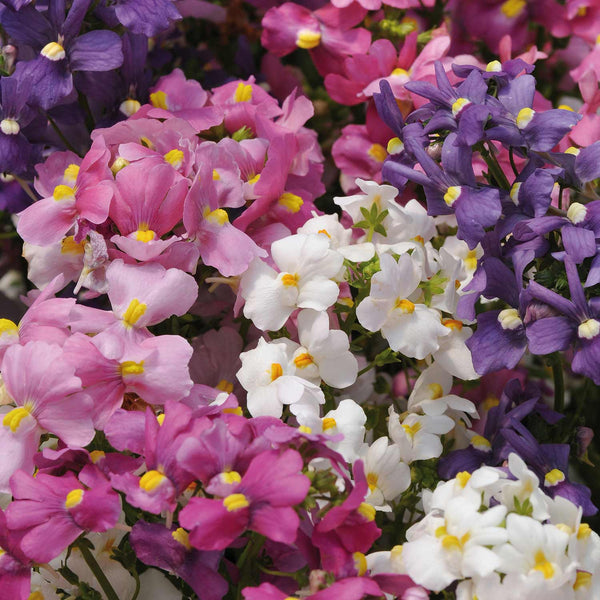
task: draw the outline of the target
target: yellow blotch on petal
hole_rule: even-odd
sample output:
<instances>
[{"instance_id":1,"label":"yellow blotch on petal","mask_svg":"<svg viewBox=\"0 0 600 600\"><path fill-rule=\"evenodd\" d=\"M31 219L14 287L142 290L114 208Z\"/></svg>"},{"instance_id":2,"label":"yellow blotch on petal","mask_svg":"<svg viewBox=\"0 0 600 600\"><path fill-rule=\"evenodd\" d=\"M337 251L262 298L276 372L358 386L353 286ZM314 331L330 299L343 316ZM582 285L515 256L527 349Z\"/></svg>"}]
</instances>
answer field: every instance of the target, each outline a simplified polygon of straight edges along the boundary
<instances>
[{"instance_id":1,"label":"yellow blotch on petal","mask_svg":"<svg viewBox=\"0 0 600 600\"><path fill-rule=\"evenodd\" d=\"M580 17L585 17L587 14L587 8L586 6L582 6L578 8L577 12L577 16Z\"/></svg>"},{"instance_id":2,"label":"yellow blotch on petal","mask_svg":"<svg viewBox=\"0 0 600 600\"><path fill-rule=\"evenodd\" d=\"M144 243L147 243L156 239L156 233L152 230L139 228L135 233L135 239Z\"/></svg>"},{"instance_id":3,"label":"yellow blotch on petal","mask_svg":"<svg viewBox=\"0 0 600 600\"><path fill-rule=\"evenodd\" d=\"M485 399L483 403L483 407L485 411L489 411L492 408L499 405L499 400L496 396L489 394Z\"/></svg>"},{"instance_id":4,"label":"yellow blotch on petal","mask_svg":"<svg viewBox=\"0 0 600 600\"><path fill-rule=\"evenodd\" d=\"M3 422L3 426L9 428L12 433L16 432L20 426L23 420L28 417L31 413L28 406L27 405L19 407L13 409L4 415Z\"/></svg>"},{"instance_id":5,"label":"yellow blotch on petal","mask_svg":"<svg viewBox=\"0 0 600 600\"><path fill-rule=\"evenodd\" d=\"M178 149L172 149L164 155L164 160L168 163L172 165L174 169L179 169L183 163L184 158L184 154L182 150Z\"/></svg>"},{"instance_id":6,"label":"yellow blotch on petal","mask_svg":"<svg viewBox=\"0 0 600 600\"><path fill-rule=\"evenodd\" d=\"M63 175L64 179L71 182L75 182L79 173L80 169L79 165L75 164L69 164L65 170Z\"/></svg>"},{"instance_id":7,"label":"yellow blotch on petal","mask_svg":"<svg viewBox=\"0 0 600 600\"><path fill-rule=\"evenodd\" d=\"M204 210L203 217L210 223L218 226L222 226L229 221L227 212L223 209L219 208L212 211L211 212L208 207Z\"/></svg>"},{"instance_id":8,"label":"yellow blotch on petal","mask_svg":"<svg viewBox=\"0 0 600 600\"><path fill-rule=\"evenodd\" d=\"M444 394L442 386L438 383L432 383L428 385L428 386L430 393L430 398L434 400L443 397Z\"/></svg>"},{"instance_id":9,"label":"yellow blotch on petal","mask_svg":"<svg viewBox=\"0 0 600 600\"><path fill-rule=\"evenodd\" d=\"M354 563L357 573L359 577L365 574L367 570L367 563L366 558L364 554L360 552L354 552L353 555Z\"/></svg>"},{"instance_id":10,"label":"yellow blotch on petal","mask_svg":"<svg viewBox=\"0 0 600 600\"><path fill-rule=\"evenodd\" d=\"M311 427L303 425L302 425L298 427L298 431L302 433L309 434L313 433Z\"/></svg>"},{"instance_id":11,"label":"yellow blotch on petal","mask_svg":"<svg viewBox=\"0 0 600 600\"><path fill-rule=\"evenodd\" d=\"M454 331L458 331L462 330L463 326L463 325L462 321L454 319L449 318L445 318L441 320L442 325Z\"/></svg>"},{"instance_id":12,"label":"yellow blotch on petal","mask_svg":"<svg viewBox=\"0 0 600 600\"><path fill-rule=\"evenodd\" d=\"M592 582L592 574L588 572L584 571L577 571L575 582L573 584L573 588L575 591L581 589L586 589L590 587Z\"/></svg>"},{"instance_id":13,"label":"yellow blotch on petal","mask_svg":"<svg viewBox=\"0 0 600 600\"><path fill-rule=\"evenodd\" d=\"M41 55L48 59L52 61L58 61L63 59L66 57L66 53L64 47L60 44L56 42L50 42L44 46L40 52Z\"/></svg>"},{"instance_id":14,"label":"yellow blotch on petal","mask_svg":"<svg viewBox=\"0 0 600 600\"><path fill-rule=\"evenodd\" d=\"M546 579L550 579L553 577L555 570L553 566L547 559L545 555L541 549L534 555L535 563L534 570L540 571Z\"/></svg>"},{"instance_id":15,"label":"yellow blotch on petal","mask_svg":"<svg viewBox=\"0 0 600 600\"><path fill-rule=\"evenodd\" d=\"M577 538L580 539L584 539L588 538L591 534L592 533L592 529L590 527L587 523L581 523L578 528L577 533Z\"/></svg>"},{"instance_id":16,"label":"yellow blotch on petal","mask_svg":"<svg viewBox=\"0 0 600 600\"><path fill-rule=\"evenodd\" d=\"M579 155L579 154L581 150L573 146L571 146L565 150L564 153L566 154L570 154L575 156Z\"/></svg>"},{"instance_id":17,"label":"yellow blotch on petal","mask_svg":"<svg viewBox=\"0 0 600 600\"><path fill-rule=\"evenodd\" d=\"M105 457L105 452L100 450L95 450L90 452L90 458L92 462L94 464L98 462Z\"/></svg>"},{"instance_id":18,"label":"yellow blotch on petal","mask_svg":"<svg viewBox=\"0 0 600 600\"><path fill-rule=\"evenodd\" d=\"M154 107L163 109L168 110L167 99L167 95L164 91L160 90L150 94L150 102Z\"/></svg>"},{"instance_id":19,"label":"yellow blotch on petal","mask_svg":"<svg viewBox=\"0 0 600 600\"><path fill-rule=\"evenodd\" d=\"M84 489L77 488L72 490L67 494L65 502L65 508L70 509L80 504L83 498L84 494Z\"/></svg>"},{"instance_id":20,"label":"yellow blotch on petal","mask_svg":"<svg viewBox=\"0 0 600 600\"><path fill-rule=\"evenodd\" d=\"M277 363L272 363L270 369L271 382L272 381L274 381L283 375L283 370L281 364Z\"/></svg>"},{"instance_id":21,"label":"yellow blotch on petal","mask_svg":"<svg viewBox=\"0 0 600 600\"><path fill-rule=\"evenodd\" d=\"M314 363L312 356L308 353L304 353L297 356L293 361L297 368L303 369L309 366Z\"/></svg>"},{"instance_id":22,"label":"yellow blotch on petal","mask_svg":"<svg viewBox=\"0 0 600 600\"><path fill-rule=\"evenodd\" d=\"M147 492L151 492L160 486L163 482L167 480L165 475L156 470L147 471L140 479L139 484L140 488Z\"/></svg>"},{"instance_id":23,"label":"yellow blotch on petal","mask_svg":"<svg viewBox=\"0 0 600 600\"><path fill-rule=\"evenodd\" d=\"M234 512L240 510L249 506L249 502L244 495L245 494L238 493L232 494L223 499L223 503L225 507L228 512Z\"/></svg>"},{"instance_id":24,"label":"yellow blotch on petal","mask_svg":"<svg viewBox=\"0 0 600 600\"><path fill-rule=\"evenodd\" d=\"M126 327L133 327L138 320L143 316L146 311L147 307L146 303L141 303L137 298L133 298L130 303L122 318L125 323Z\"/></svg>"},{"instance_id":25,"label":"yellow blotch on petal","mask_svg":"<svg viewBox=\"0 0 600 600\"><path fill-rule=\"evenodd\" d=\"M278 204L282 206L292 213L296 213L300 210L304 203L303 199L299 196L295 194L289 192L285 192L279 197Z\"/></svg>"},{"instance_id":26,"label":"yellow blotch on petal","mask_svg":"<svg viewBox=\"0 0 600 600\"><path fill-rule=\"evenodd\" d=\"M239 82L237 86L236 90L234 94L234 102L249 102L252 98L252 87L248 84L244 84L243 82Z\"/></svg>"},{"instance_id":27,"label":"yellow blotch on petal","mask_svg":"<svg viewBox=\"0 0 600 600\"><path fill-rule=\"evenodd\" d=\"M496 60L489 62L486 66L486 71L489 72L500 72L502 68L500 61Z\"/></svg>"},{"instance_id":28,"label":"yellow blotch on petal","mask_svg":"<svg viewBox=\"0 0 600 600\"><path fill-rule=\"evenodd\" d=\"M378 476L376 473L369 472L366 477L368 485L370 491L372 491L377 488Z\"/></svg>"},{"instance_id":29,"label":"yellow blotch on petal","mask_svg":"<svg viewBox=\"0 0 600 600\"><path fill-rule=\"evenodd\" d=\"M455 117L467 106L472 102L466 98L461 97L452 103L452 112Z\"/></svg>"},{"instance_id":30,"label":"yellow blotch on petal","mask_svg":"<svg viewBox=\"0 0 600 600\"><path fill-rule=\"evenodd\" d=\"M491 450L491 445L489 441L484 437L479 435L476 435L471 438L470 442L473 447L480 450L487 451Z\"/></svg>"},{"instance_id":31,"label":"yellow blotch on petal","mask_svg":"<svg viewBox=\"0 0 600 600\"><path fill-rule=\"evenodd\" d=\"M248 179L247 182L247 183L252 184L254 184L258 182L261 176L261 174L256 174Z\"/></svg>"},{"instance_id":32,"label":"yellow blotch on petal","mask_svg":"<svg viewBox=\"0 0 600 600\"><path fill-rule=\"evenodd\" d=\"M358 513L362 516L368 521L373 521L375 518L376 511L374 507L368 503L362 502L357 509Z\"/></svg>"},{"instance_id":33,"label":"yellow blotch on petal","mask_svg":"<svg viewBox=\"0 0 600 600\"><path fill-rule=\"evenodd\" d=\"M189 535L187 531L181 527L180 527L171 533L173 539L182 545L189 551L192 547L189 540Z\"/></svg>"},{"instance_id":34,"label":"yellow blotch on petal","mask_svg":"<svg viewBox=\"0 0 600 600\"><path fill-rule=\"evenodd\" d=\"M220 390L229 394L233 392L234 387L233 383L228 381L228 380L223 379L219 381L219 382L216 386L216 388Z\"/></svg>"},{"instance_id":35,"label":"yellow blotch on petal","mask_svg":"<svg viewBox=\"0 0 600 600\"><path fill-rule=\"evenodd\" d=\"M312 49L316 47L320 44L321 40L321 32L315 31L308 29L302 29L298 32L296 42L296 46L302 49Z\"/></svg>"},{"instance_id":36,"label":"yellow blotch on petal","mask_svg":"<svg viewBox=\"0 0 600 600\"><path fill-rule=\"evenodd\" d=\"M27 600L45 600L45 596L39 591L34 591L28 596Z\"/></svg>"},{"instance_id":37,"label":"yellow blotch on petal","mask_svg":"<svg viewBox=\"0 0 600 600\"><path fill-rule=\"evenodd\" d=\"M158 421L159 426L162 426L164 423L166 417L166 413L162 413L156 416L157 423Z\"/></svg>"},{"instance_id":38,"label":"yellow blotch on petal","mask_svg":"<svg viewBox=\"0 0 600 600\"><path fill-rule=\"evenodd\" d=\"M502 14L509 18L516 18L523 10L526 6L527 3L526 0L506 0L501 6L501 10Z\"/></svg>"},{"instance_id":39,"label":"yellow blotch on petal","mask_svg":"<svg viewBox=\"0 0 600 600\"><path fill-rule=\"evenodd\" d=\"M144 361L139 362L131 361L125 361L120 364L119 371L122 376L129 375L138 375L144 373Z\"/></svg>"},{"instance_id":40,"label":"yellow blotch on petal","mask_svg":"<svg viewBox=\"0 0 600 600\"><path fill-rule=\"evenodd\" d=\"M327 237L331 239L331 235L329 233L326 229L321 229L320 231L319 229L317 233L326 235Z\"/></svg>"},{"instance_id":41,"label":"yellow blotch on petal","mask_svg":"<svg viewBox=\"0 0 600 600\"><path fill-rule=\"evenodd\" d=\"M115 175L121 170L130 164L129 161L124 158L120 157L117 157L112 164L110 168L113 175Z\"/></svg>"},{"instance_id":42,"label":"yellow blotch on petal","mask_svg":"<svg viewBox=\"0 0 600 600\"><path fill-rule=\"evenodd\" d=\"M18 335L18 327L12 320L1 318L0 321L0 336L5 334L12 335Z\"/></svg>"},{"instance_id":43,"label":"yellow blotch on petal","mask_svg":"<svg viewBox=\"0 0 600 600\"><path fill-rule=\"evenodd\" d=\"M409 436L412 440L416 434L421 428L421 423L417 421L411 425L407 424L402 424L402 427L408 436L408 438Z\"/></svg>"},{"instance_id":44,"label":"yellow blotch on petal","mask_svg":"<svg viewBox=\"0 0 600 600\"><path fill-rule=\"evenodd\" d=\"M223 413L231 414L235 414L239 416L243 416L243 411L241 407L239 405L238 407L232 408L227 408L223 409Z\"/></svg>"},{"instance_id":45,"label":"yellow blotch on petal","mask_svg":"<svg viewBox=\"0 0 600 600\"><path fill-rule=\"evenodd\" d=\"M212 172L212 179L215 181L217 181L221 179L220 175L216 169L213 169Z\"/></svg>"},{"instance_id":46,"label":"yellow blotch on petal","mask_svg":"<svg viewBox=\"0 0 600 600\"><path fill-rule=\"evenodd\" d=\"M456 536L452 535L446 535L442 537L441 542L443 549L447 551L454 550L461 550L462 548L460 540Z\"/></svg>"},{"instance_id":47,"label":"yellow blotch on petal","mask_svg":"<svg viewBox=\"0 0 600 600\"><path fill-rule=\"evenodd\" d=\"M379 162L383 162L387 156L387 152L385 148L381 145L376 143L371 146L368 151L368 155L374 159Z\"/></svg>"},{"instance_id":48,"label":"yellow blotch on petal","mask_svg":"<svg viewBox=\"0 0 600 600\"><path fill-rule=\"evenodd\" d=\"M73 236L67 236L62 240L61 245L61 254L71 254L80 255L84 253L85 241L75 242Z\"/></svg>"},{"instance_id":49,"label":"yellow blotch on petal","mask_svg":"<svg viewBox=\"0 0 600 600\"><path fill-rule=\"evenodd\" d=\"M129 117L136 113L140 110L141 106L140 102L136 99L128 98L120 104L119 108L120 112L124 114L125 116Z\"/></svg>"},{"instance_id":50,"label":"yellow blotch on petal","mask_svg":"<svg viewBox=\"0 0 600 600\"><path fill-rule=\"evenodd\" d=\"M462 190L461 186L450 186L447 190L443 197L444 201L447 205L451 207L456 201L460 197Z\"/></svg>"},{"instance_id":51,"label":"yellow blotch on petal","mask_svg":"<svg viewBox=\"0 0 600 600\"><path fill-rule=\"evenodd\" d=\"M535 111L530 108L526 107L521 109L517 115L516 122L518 128L523 129L527 127L535 115Z\"/></svg>"},{"instance_id":52,"label":"yellow blotch on petal","mask_svg":"<svg viewBox=\"0 0 600 600\"><path fill-rule=\"evenodd\" d=\"M555 468L550 471L546 474L544 479L545 485L551 487L555 486L565 480L565 474L560 470Z\"/></svg>"},{"instance_id":53,"label":"yellow blotch on petal","mask_svg":"<svg viewBox=\"0 0 600 600\"><path fill-rule=\"evenodd\" d=\"M464 488L467 484L471 477L471 473L464 471L457 473L456 478L457 482L461 488Z\"/></svg>"},{"instance_id":54,"label":"yellow blotch on petal","mask_svg":"<svg viewBox=\"0 0 600 600\"><path fill-rule=\"evenodd\" d=\"M402 299L398 298L395 302L394 307L395 309L399 309L402 313L407 314L413 313L415 309L414 303L406 299Z\"/></svg>"},{"instance_id":55,"label":"yellow blotch on petal","mask_svg":"<svg viewBox=\"0 0 600 600\"><path fill-rule=\"evenodd\" d=\"M337 426L337 423L334 417L326 417L322 419L322 427L323 431L326 431L333 428Z\"/></svg>"},{"instance_id":56,"label":"yellow blotch on petal","mask_svg":"<svg viewBox=\"0 0 600 600\"><path fill-rule=\"evenodd\" d=\"M412 240L423 245L425 242L425 241L423 237L424 236L418 235L414 237L413 236Z\"/></svg>"},{"instance_id":57,"label":"yellow blotch on petal","mask_svg":"<svg viewBox=\"0 0 600 600\"><path fill-rule=\"evenodd\" d=\"M281 280L283 285L287 287L293 286L297 286L298 285L299 277L297 274L291 274L287 273L282 276Z\"/></svg>"},{"instance_id":58,"label":"yellow blotch on petal","mask_svg":"<svg viewBox=\"0 0 600 600\"><path fill-rule=\"evenodd\" d=\"M402 68L395 68L390 74L390 76L407 76L409 75L408 71Z\"/></svg>"},{"instance_id":59,"label":"yellow blotch on petal","mask_svg":"<svg viewBox=\"0 0 600 600\"><path fill-rule=\"evenodd\" d=\"M59 201L67 199L74 199L75 192L73 188L62 184L55 187L53 191L53 197L55 201Z\"/></svg>"},{"instance_id":60,"label":"yellow blotch on petal","mask_svg":"<svg viewBox=\"0 0 600 600\"><path fill-rule=\"evenodd\" d=\"M232 484L241 482L241 476L238 472L234 471L228 471L221 473L221 478L224 483L228 484Z\"/></svg>"},{"instance_id":61,"label":"yellow blotch on petal","mask_svg":"<svg viewBox=\"0 0 600 600\"><path fill-rule=\"evenodd\" d=\"M392 154L392 155L401 153L404 149L404 143L398 137L394 137L389 140L387 144L387 153Z\"/></svg>"},{"instance_id":62,"label":"yellow blotch on petal","mask_svg":"<svg viewBox=\"0 0 600 600\"><path fill-rule=\"evenodd\" d=\"M560 104L557 109L566 110L571 112L575 112L573 108L568 105L564 104Z\"/></svg>"}]
</instances>

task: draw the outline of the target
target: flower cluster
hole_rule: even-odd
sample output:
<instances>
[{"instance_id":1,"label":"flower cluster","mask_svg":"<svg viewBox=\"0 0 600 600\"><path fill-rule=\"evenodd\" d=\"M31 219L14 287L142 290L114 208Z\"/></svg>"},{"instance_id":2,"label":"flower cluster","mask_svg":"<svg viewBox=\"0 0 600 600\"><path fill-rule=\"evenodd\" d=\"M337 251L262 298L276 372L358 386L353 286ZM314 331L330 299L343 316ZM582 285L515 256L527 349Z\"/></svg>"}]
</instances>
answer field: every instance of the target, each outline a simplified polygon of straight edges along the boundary
<instances>
[{"instance_id":1,"label":"flower cluster","mask_svg":"<svg viewBox=\"0 0 600 600\"><path fill-rule=\"evenodd\" d=\"M217 4L200 0L0 0L0 335L0 600L154 600L254 600L479 599L591 600L600 594L599 490L593 462L600 460L594 429L600 426L600 135L599 3L595 1L453 0L257 0Z\"/></svg>"}]
</instances>

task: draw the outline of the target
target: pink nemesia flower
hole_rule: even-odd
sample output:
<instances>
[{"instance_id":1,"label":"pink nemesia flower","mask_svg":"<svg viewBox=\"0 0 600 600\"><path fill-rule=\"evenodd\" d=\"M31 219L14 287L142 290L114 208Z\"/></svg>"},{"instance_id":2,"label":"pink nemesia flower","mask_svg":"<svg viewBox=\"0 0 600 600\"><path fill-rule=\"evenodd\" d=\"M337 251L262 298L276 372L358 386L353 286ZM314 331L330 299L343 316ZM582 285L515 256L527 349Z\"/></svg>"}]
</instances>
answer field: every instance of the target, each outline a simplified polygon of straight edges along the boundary
<instances>
[{"instance_id":1,"label":"pink nemesia flower","mask_svg":"<svg viewBox=\"0 0 600 600\"><path fill-rule=\"evenodd\" d=\"M198 288L193 277L178 269L166 269L159 264L149 263L138 265L124 264L122 260L115 260L106 271L106 277L109 287L108 295L113 309L112 312L76 305L70 315L72 330L89 333L114 330L117 334L126 333L133 338L143 339L151 336L146 327L163 321L174 314L179 316L187 312L197 298ZM177 290L177 294L173 294L173 290Z\"/></svg>"},{"instance_id":2,"label":"pink nemesia flower","mask_svg":"<svg viewBox=\"0 0 600 600\"><path fill-rule=\"evenodd\" d=\"M290 1L281 6L272 8L264 16L262 22L263 29L261 43L267 50L280 57L285 56L297 48L308 49L319 73L324 76L331 72L343 72L343 59L348 55L366 53L371 41L371 34L367 29L353 27L362 21L368 11L356 2L342 10L330 5L312 12L306 8Z\"/></svg>"},{"instance_id":3,"label":"pink nemesia flower","mask_svg":"<svg viewBox=\"0 0 600 600\"><path fill-rule=\"evenodd\" d=\"M7 524L10 529L17 530L22 534L21 549L28 558L39 563L47 563L57 556L85 531L103 532L114 527L121 512L121 501L102 474L94 466L86 466L76 478L71 472L59 477L41 474L35 478L21 471L16 472L11 481L11 488L14 499L6 511Z\"/></svg>"},{"instance_id":4,"label":"pink nemesia flower","mask_svg":"<svg viewBox=\"0 0 600 600\"><path fill-rule=\"evenodd\" d=\"M25 555L20 548L20 542L23 536L18 533L7 528L6 521L6 517L4 511L0 510L0 546L3 551L0 555L0 600L26 600L30 597L31 585L31 567L29 566L30 560Z\"/></svg>"},{"instance_id":5,"label":"pink nemesia flower","mask_svg":"<svg viewBox=\"0 0 600 600\"><path fill-rule=\"evenodd\" d=\"M42 246L60 241L78 221L86 220L96 224L101 224L107 219L113 191L113 177L108 165L110 154L102 139L94 142L78 168L72 170L76 175L73 185L60 184L54 188L52 195L34 203L20 213L17 228L20 236L27 242Z\"/></svg>"},{"instance_id":6,"label":"pink nemesia flower","mask_svg":"<svg viewBox=\"0 0 600 600\"><path fill-rule=\"evenodd\" d=\"M6 391L15 403L16 407L7 406L2 408L2 425L0 429L0 445L4 458L0 465L0 491L7 491L9 478L18 469L33 472L33 456L37 450L41 434L45 431L55 434L68 445L85 446L93 439L95 433L91 419L91 398L81 391L81 380L73 375L76 368L65 362L61 346L35 341L23 345L13 345L6 352L2 361L2 376Z\"/></svg>"},{"instance_id":7,"label":"pink nemesia flower","mask_svg":"<svg viewBox=\"0 0 600 600\"><path fill-rule=\"evenodd\" d=\"M310 480L300 472L304 463L299 453L290 449L280 454L274 451L264 452L254 458L238 485L232 489L230 494L222 499L192 498L180 513L180 524L190 531L189 540L194 547L205 550L216 550L225 548L248 529L258 532L275 541L291 544L295 540L300 519L292 507L304 500L310 486Z\"/></svg>"}]
</instances>

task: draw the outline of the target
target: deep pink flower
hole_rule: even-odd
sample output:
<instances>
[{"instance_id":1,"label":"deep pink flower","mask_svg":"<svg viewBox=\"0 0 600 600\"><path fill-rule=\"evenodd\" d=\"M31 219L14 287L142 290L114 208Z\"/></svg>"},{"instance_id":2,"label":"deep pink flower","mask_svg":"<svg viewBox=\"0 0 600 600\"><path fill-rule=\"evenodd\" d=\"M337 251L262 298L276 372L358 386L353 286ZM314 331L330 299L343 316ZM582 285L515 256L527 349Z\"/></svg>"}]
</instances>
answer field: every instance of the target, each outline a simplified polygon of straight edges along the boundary
<instances>
[{"instance_id":1,"label":"deep pink flower","mask_svg":"<svg viewBox=\"0 0 600 600\"><path fill-rule=\"evenodd\" d=\"M192 498L180 514L180 524L190 531L190 543L196 548L206 550L224 549L248 529L258 532L275 541L291 543L295 540L300 519L292 507L303 501L310 486L310 480L300 473L303 463L301 456L295 450L287 450L280 454L274 451L263 452L254 458L238 485L231 489L231 493L223 499Z\"/></svg>"}]
</instances>

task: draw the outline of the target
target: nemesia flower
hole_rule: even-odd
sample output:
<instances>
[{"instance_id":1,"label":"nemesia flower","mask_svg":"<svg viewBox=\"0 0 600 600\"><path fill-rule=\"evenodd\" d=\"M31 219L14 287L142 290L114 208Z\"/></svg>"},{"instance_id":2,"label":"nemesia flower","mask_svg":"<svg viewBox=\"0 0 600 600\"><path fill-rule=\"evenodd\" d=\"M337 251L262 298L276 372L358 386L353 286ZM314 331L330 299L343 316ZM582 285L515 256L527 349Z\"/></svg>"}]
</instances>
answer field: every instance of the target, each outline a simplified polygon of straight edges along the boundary
<instances>
[{"instance_id":1,"label":"nemesia flower","mask_svg":"<svg viewBox=\"0 0 600 600\"><path fill-rule=\"evenodd\" d=\"M299 234L273 242L271 248L271 256L280 273L258 259L253 261L241 279L241 295L245 300L244 315L251 319L258 328L264 330L276 330L283 326L295 308L309 308L319 311L323 311L334 303L339 293L337 284L330 279L337 275L343 263L342 255L330 249L327 241L318 235L308 235Z\"/></svg>"},{"instance_id":2,"label":"nemesia flower","mask_svg":"<svg viewBox=\"0 0 600 600\"><path fill-rule=\"evenodd\" d=\"M54 558L84 531L104 531L115 526L121 511L120 497L112 490L107 480L93 467L85 467L76 478L72 473L59 477L41 474L35 478L22 472L17 472L11 480L11 488L14 499L6 513L8 527L14 530L19 530L24 534L20 544L23 551L31 560L45 564Z\"/></svg>"},{"instance_id":3,"label":"nemesia flower","mask_svg":"<svg viewBox=\"0 0 600 600\"><path fill-rule=\"evenodd\" d=\"M280 454L274 451L261 453L253 459L244 475L228 496L222 499L192 498L179 514L180 524L189 531L189 541L193 547L203 550L224 549L247 529L256 531L275 541L291 543L295 540L299 523L299 519L292 506L301 502L305 497L310 484L308 478L301 474L302 460L297 452L290 449Z\"/></svg>"}]
</instances>

